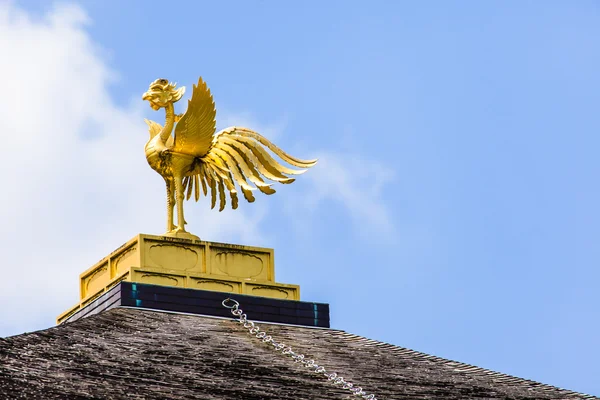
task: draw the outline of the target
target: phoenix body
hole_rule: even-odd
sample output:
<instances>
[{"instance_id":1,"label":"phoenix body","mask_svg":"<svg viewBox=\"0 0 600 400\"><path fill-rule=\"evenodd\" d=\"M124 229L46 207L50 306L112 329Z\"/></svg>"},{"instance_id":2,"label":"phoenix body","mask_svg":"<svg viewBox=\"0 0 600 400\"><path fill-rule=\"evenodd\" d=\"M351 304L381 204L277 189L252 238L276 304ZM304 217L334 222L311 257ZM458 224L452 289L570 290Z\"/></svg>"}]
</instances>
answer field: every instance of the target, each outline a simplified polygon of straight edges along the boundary
<instances>
[{"instance_id":1,"label":"phoenix body","mask_svg":"<svg viewBox=\"0 0 600 400\"><path fill-rule=\"evenodd\" d=\"M192 197L198 202L201 190L206 197L210 193L212 209L219 202L219 211L223 210L227 202L226 195L228 191L232 208L236 209L238 205L238 187L248 202L256 200L253 193L256 189L268 195L276 192L266 180L287 184L295 180L287 175L299 175L315 164L318 160L302 160L289 155L258 133L244 127L230 127L216 132L216 109L211 93L205 82L200 78L193 91L185 114L175 115L174 103L181 99L185 91L185 87L176 88L176 84L164 79L158 79L151 83L148 91L141 98L148 101L154 110L165 109L166 117L164 125L145 119L149 127L150 138L145 147L145 155L150 166L165 179L167 192L167 236L196 237L186 232L183 205L183 201ZM277 162L266 149L288 164L301 169L291 169ZM174 210L177 206L177 224L174 220Z\"/></svg>"}]
</instances>

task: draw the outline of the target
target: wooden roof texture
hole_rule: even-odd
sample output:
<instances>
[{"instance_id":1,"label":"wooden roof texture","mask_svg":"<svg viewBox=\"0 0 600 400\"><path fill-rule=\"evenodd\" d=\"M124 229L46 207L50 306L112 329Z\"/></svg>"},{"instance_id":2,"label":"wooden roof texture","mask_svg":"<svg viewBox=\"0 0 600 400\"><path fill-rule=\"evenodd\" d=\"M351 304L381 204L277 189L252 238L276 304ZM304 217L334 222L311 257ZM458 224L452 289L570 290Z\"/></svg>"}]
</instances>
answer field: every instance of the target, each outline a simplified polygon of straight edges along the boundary
<instances>
[{"instance_id":1,"label":"wooden roof texture","mask_svg":"<svg viewBox=\"0 0 600 400\"><path fill-rule=\"evenodd\" d=\"M87 318L41 331L0 339L0 399L267 399L346 399L357 398L279 353L250 335L235 321L215 318L122 308L115 308ZM261 328L282 342L350 381L377 395L378 399L592 399L597 398L447 360L332 329L320 329L260 323Z\"/></svg>"}]
</instances>

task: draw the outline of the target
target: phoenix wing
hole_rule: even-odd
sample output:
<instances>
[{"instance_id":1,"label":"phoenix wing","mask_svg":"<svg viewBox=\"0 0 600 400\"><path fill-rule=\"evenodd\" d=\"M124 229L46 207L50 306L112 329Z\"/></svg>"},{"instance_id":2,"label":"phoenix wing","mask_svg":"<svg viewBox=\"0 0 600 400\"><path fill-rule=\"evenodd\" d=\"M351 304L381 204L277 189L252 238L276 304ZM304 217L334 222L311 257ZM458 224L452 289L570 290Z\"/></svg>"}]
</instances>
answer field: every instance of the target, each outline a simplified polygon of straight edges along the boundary
<instances>
[{"instance_id":1,"label":"phoenix wing","mask_svg":"<svg viewBox=\"0 0 600 400\"><path fill-rule=\"evenodd\" d=\"M194 85L191 99L188 102L188 109L175 127L175 140L173 148L174 151L201 157L208 153L212 144L214 134L216 130L216 121L215 123L216 111L214 101L209 89L203 79L199 78L198 84Z\"/></svg>"},{"instance_id":2,"label":"phoenix wing","mask_svg":"<svg viewBox=\"0 0 600 400\"><path fill-rule=\"evenodd\" d=\"M202 157L197 159L197 163L192 172L184 179L184 186L187 191L188 201L194 191L196 202L200 196L200 186L206 197L210 188L211 208L215 208L217 197L219 201L219 212L225 208L226 200L226 190L230 193L232 209L236 209L238 205L237 184L248 202L253 202L255 199L252 192L257 188L262 192L269 195L276 192L265 179L286 184L292 183L294 179L286 175L296 175L304 173L306 169L316 164L317 160L302 160L289 155L258 133L246 128L238 127L229 127L217 133L208 152ZM265 147L282 160L291 165L302 169L291 169L281 164L271 156Z\"/></svg>"},{"instance_id":3,"label":"phoenix wing","mask_svg":"<svg viewBox=\"0 0 600 400\"><path fill-rule=\"evenodd\" d=\"M163 127L161 124L151 120L145 119L144 120L149 128L150 137L151 139L155 137L155 136L159 134ZM171 147L173 144L173 136L170 136L167 141L166 144L167 147Z\"/></svg>"}]
</instances>

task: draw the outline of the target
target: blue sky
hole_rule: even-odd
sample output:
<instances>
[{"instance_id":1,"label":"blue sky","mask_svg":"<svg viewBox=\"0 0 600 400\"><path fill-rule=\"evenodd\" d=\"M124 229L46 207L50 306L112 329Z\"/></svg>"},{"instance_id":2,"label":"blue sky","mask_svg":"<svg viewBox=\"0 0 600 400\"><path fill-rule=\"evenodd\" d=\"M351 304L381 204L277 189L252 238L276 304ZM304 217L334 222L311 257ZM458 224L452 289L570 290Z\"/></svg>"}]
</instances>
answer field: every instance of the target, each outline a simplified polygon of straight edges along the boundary
<instances>
[{"instance_id":1,"label":"blue sky","mask_svg":"<svg viewBox=\"0 0 600 400\"><path fill-rule=\"evenodd\" d=\"M143 118L163 119L140 100L150 81L163 76L190 88L201 74L211 88L217 105L217 126L244 125L262 132L292 154L306 158L319 157L322 162L292 185L279 187L278 193L224 214L209 211L207 202L186 205L190 230L204 239L276 248L277 281L301 285L303 300L331 303L333 327L401 346L578 391L600 395L598 281L600 222L599 158L600 138L600 4L592 1L318 2L183 2L93 0L77 3L18 1L0 4L0 50L7 56L0 68L17 100L3 95L0 127L10 134L6 186L18 194L6 196L0 216L8 229L0 236L7 257L0 301L22 303L21 311L0 310L0 337L51 326L55 316L77 301L77 274L139 232L161 234L164 223L163 183L145 162L142 149L147 138Z\"/></svg>"}]
</instances>

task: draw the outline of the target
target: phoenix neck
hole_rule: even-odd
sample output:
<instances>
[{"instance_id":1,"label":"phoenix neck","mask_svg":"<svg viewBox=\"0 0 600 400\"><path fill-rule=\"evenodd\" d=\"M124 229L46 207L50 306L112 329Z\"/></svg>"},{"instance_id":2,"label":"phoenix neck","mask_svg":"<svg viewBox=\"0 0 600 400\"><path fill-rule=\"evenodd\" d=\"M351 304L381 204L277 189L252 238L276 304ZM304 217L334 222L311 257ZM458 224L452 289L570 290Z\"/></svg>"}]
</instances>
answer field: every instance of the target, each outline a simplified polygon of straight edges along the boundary
<instances>
[{"instance_id":1,"label":"phoenix neck","mask_svg":"<svg viewBox=\"0 0 600 400\"><path fill-rule=\"evenodd\" d=\"M165 108L166 114L166 119L165 124L159 134L160 138L163 143L166 143L172 132L174 126L175 120L174 107L172 103L168 103Z\"/></svg>"}]
</instances>

